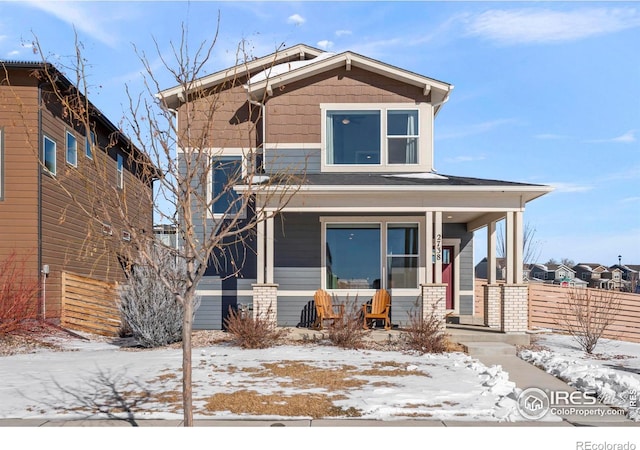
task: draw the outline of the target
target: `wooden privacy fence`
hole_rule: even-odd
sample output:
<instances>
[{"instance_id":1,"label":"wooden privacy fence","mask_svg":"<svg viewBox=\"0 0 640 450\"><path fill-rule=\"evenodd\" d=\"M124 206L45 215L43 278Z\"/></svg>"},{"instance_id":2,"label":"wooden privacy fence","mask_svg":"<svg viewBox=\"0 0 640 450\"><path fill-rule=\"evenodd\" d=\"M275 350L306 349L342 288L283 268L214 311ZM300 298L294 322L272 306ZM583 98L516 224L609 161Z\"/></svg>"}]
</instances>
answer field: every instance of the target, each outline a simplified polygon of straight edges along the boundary
<instances>
[{"instance_id":1,"label":"wooden privacy fence","mask_svg":"<svg viewBox=\"0 0 640 450\"><path fill-rule=\"evenodd\" d=\"M108 336L118 336L121 324L120 315L116 301L116 294L117 283L108 283L69 273L62 272L62 301L61 324L64 328Z\"/></svg>"},{"instance_id":2,"label":"wooden privacy fence","mask_svg":"<svg viewBox=\"0 0 640 450\"><path fill-rule=\"evenodd\" d=\"M529 283L528 288L529 308L528 329L545 328L561 331L567 331L562 324L561 316L567 304L568 295L572 288L540 283ZM632 342L640 342L640 294L609 291L590 289L577 289L577 291L587 293L593 297L598 298L602 295L615 295L620 303L620 308L615 321L604 333L604 337ZM481 279L476 279L475 286L475 315L482 318L484 314L484 286L488 281Z\"/></svg>"}]
</instances>

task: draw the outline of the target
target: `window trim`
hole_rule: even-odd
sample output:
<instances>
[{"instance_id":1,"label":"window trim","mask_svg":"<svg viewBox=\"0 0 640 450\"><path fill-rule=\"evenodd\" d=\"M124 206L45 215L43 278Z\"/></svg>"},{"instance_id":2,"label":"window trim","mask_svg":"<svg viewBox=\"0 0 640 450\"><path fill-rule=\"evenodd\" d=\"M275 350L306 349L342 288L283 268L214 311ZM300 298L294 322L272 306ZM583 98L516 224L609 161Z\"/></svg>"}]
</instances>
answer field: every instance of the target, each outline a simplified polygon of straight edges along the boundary
<instances>
[{"instance_id":1,"label":"window trim","mask_svg":"<svg viewBox=\"0 0 640 450\"><path fill-rule=\"evenodd\" d=\"M55 177L57 173L57 142L53 139L48 136L43 134L42 146L42 163L44 168L47 173ZM53 170L47 167L46 154L46 146L47 140L53 144Z\"/></svg>"},{"instance_id":2,"label":"window trim","mask_svg":"<svg viewBox=\"0 0 640 450\"><path fill-rule=\"evenodd\" d=\"M66 129L65 138L65 160L67 164L73 167L77 168L78 162L78 150L77 139L75 135L70 131ZM70 138L73 139L73 153L75 157L75 162L69 161L69 148L70 150L69 141Z\"/></svg>"},{"instance_id":3,"label":"window trim","mask_svg":"<svg viewBox=\"0 0 640 450\"><path fill-rule=\"evenodd\" d=\"M91 130L87 136L85 136L85 157L92 160L93 158L93 147L95 147L96 141L95 137L95 133Z\"/></svg>"},{"instance_id":4,"label":"window trim","mask_svg":"<svg viewBox=\"0 0 640 450\"><path fill-rule=\"evenodd\" d=\"M116 184L119 189L123 189L124 187L124 158L122 154L121 153L117 153L116 158Z\"/></svg>"},{"instance_id":5,"label":"window trim","mask_svg":"<svg viewBox=\"0 0 640 450\"><path fill-rule=\"evenodd\" d=\"M418 228L418 274L417 278L418 286L411 288L394 288L393 291L397 295L414 295L420 291L420 285L424 283L425 245L424 236L425 218L420 216L372 216L368 217L348 216L321 216L319 219L321 223L321 262L320 266L321 278L321 286L330 292L340 294L344 294L345 292L356 291L363 295L373 295L375 289L326 289L327 283L326 270L326 239L327 225L354 224L352 225L369 224L375 224L379 225L380 234L380 251L381 272L380 270L381 287L387 288L387 236L388 226L394 224L417 224ZM454 285L454 296L458 289ZM457 260L457 253L453 257Z\"/></svg>"},{"instance_id":6,"label":"window trim","mask_svg":"<svg viewBox=\"0 0 640 450\"><path fill-rule=\"evenodd\" d=\"M321 141L321 172L370 172L431 171L433 166L433 108L430 103L320 103L321 123L320 137ZM380 164L327 164L328 157L327 150L327 111L341 111L340 110L361 111L379 111L381 123L380 136ZM397 110L416 110L418 114L418 146L417 163L413 164L401 163L389 163L388 150L387 119L387 112Z\"/></svg>"},{"instance_id":7,"label":"window trim","mask_svg":"<svg viewBox=\"0 0 640 450\"><path fill-rule=\"evenodd\" d=\"M208 218L215 219L223 219L228 214L222 213L215 213L213 200L214 174L215 169L213 166L213 159L228 158L238 159L240 162L243 179L247 174L246 159L242 149L237 149L238 151L225 151L230 150L226 148L224 152L213 152L209 154L209 160L211 163L211 168L208 172L208 179L207 183L208 187L207 192L207 205L209 205L207 212ZM246 219L246 208L244 208L237 213L240 219Z\"/></svg>"}]
</instances>

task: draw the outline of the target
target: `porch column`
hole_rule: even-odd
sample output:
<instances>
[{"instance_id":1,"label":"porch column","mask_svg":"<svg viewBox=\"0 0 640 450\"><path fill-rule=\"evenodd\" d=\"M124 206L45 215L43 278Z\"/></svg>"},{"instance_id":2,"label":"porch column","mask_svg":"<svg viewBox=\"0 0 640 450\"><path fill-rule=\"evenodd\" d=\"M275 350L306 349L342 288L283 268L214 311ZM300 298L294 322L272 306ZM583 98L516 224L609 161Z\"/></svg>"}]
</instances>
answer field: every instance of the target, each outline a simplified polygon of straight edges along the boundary
<instances>
[{"instance_id":1,"label":"porch column","mask_svg":"<svg viewBox=\"0 0 640 450\"><path fill-rule=\"evenodd\" d=\"M426 245L425 268L425 283L428 284L433 283L433 239L433 212L429 211L425 215L425 239Z\"/></svg>"},{"instance_id":2,"label":"porch column","mask_svg":"<svg viewBox=\"0 0 640 450\"><path fill-rule=\"evenodd\" d=\"M265 225L263 217L258 217L256 227L257 240L256 244L257 246L256 253L257 269L257 273L256 284L264 284L265 280ZM261 212L257 214L264 214Z\"/></svg>"},{"instance_id":3,"label":"porch column","mask_svg":"<svg viewBox=\"0 0 640 450\"><path fill-rule=\"evenodd\" d=\"M434 228L435 250L435 266L434 270L435 274L434 281L435 284L442 284L442 244L443 236L442 215L442 211L436 211L434 215Z\"/></svg>"},{"instance_id":4,"label":"porch column","mask_svg":"<svg viewBox=\"0 0 640 450\"><path fill-rule=\"evenodd\" d=\"M265 263L266 269L266 284L274 284L274 221L273 212L269 213L268 211L265 226L266 224L266 235L265 239L266 249L265 253L266 259Z\"/></svg>"},{"instance_id":5,"label":"porch column","mask_svg":"<svg viewBox=\"0 0 640 450\"><path fill-rule=\"evenodd\" d=\"M501 302L502 298L500 286L497 284L496 273L496 221L490 221L487 227L487 285L484 286L484 321L486 326L497 329L501 328L501 311L502 307Z\"/></svg>"},{"instance_id":6,"label":"porch column","mask_svg":"<svg viewBox=\"0 0 640 450\"><path fill-rule=\"evenodd\" d=\"M523 214L520 210L513 213L514 227L514 266L513 270L514 274L514 278L513 282L516 284L523 284L523 249L524 245L523 240L524 239L523 232Z\"/></svg>"},{"instance_id":7,"label":"porch column","mask_svg":"<svg viewBox=\"0 0 640 450\"><path fill-rule=\"evenodd\" d=\"M422 315L423 319L428 320L432 317L437 320L441 329L445 329L446 305L446 292L447 284L442 284L429 283L427 284L421 285L422 293Z\"/></svg>"},{"instance_id":8,"label":"porch column","mask_svg":"<svg viewBox=\"0 0 640 450\"><path fill-rule=\"evenodd\" d=\"M523 215L521 211L511 211L507 213L506 222L506 231L507 245L506 249L507 255L507 282L502 288L501 328L504 333L523 333L527 331L528 327L528 285L523 283L523 228L522 221Z\"/></svg>"},{"instance_id":9,"label":"porch column","mask_svg":"<svg viewBox=\"0 0 640 450\"><path fill-rule=\"evenodd\" d=\"M514 276L514 258L515 252L513 251L514 247L514 215L513 211L509 211L506 216L505 223L505 229L506 273L506 284L513 284L515 279Z\"/></svg>"},{"instance_id":10,"label":"porch column","mask_svg":"<svg viewBox=\"0 0 640 450\"><path fill-rule=\"evenodd\" d=\"M263 319L277 326L277 296L278 284L272 284L264 283L262 284L253 284L253 318L256 319L258 318Z\"/></svg>"}]
</instances>

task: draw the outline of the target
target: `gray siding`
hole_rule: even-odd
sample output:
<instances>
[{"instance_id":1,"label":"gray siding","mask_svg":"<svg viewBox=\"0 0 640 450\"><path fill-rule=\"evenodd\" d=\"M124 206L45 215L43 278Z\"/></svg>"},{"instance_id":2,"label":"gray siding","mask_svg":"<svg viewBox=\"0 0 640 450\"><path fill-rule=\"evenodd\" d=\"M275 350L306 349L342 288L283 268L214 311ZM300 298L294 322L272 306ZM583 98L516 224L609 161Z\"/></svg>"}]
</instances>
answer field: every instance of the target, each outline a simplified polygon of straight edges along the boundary
<instances>
[{"instance_id":1,"label":"gray siding","mask_svg":"<svg viewBox=\"0 0 640 450\"><path fill-rule=\"evenodd\" d=\"M444 224L444 238L460 238L459 261L459 274L455 275L459 277L459 286L460 290L474 290L474 276L473 253L473 232L467 232L465 224Z\"/></svg>"},{"instance_id":2,"label":"gray siding","mask_svg":"<svg viewBox=\"0 0 640 450\"><path fill-rule=\"evenodd\" d=\"M279 285L278 290L280 291L295 290L311 290L315 291L321 287L321 275L319 267L306 268L298 267L276 267L274 270L274 281Z\"/></svg>"},{"instance_id":3,"label":"gray siding","mask_svg":"<svg viewBox=\"0 0 640 450\"><path fill-rule=\"evenodd\" d=\"M289 174L320 173L321 169L321 152L319 148L317 149L266 149L264 156L264 167L267 174L287 173Z\"/></svg>"},{"instance_id":4,"label":"gray siding","mask_svg":"<svg viewBox=\"0 0 640 450\"><path fill-rule=\"evenodd\" d=\"M193 326L194 329L222 329L222 299L220 296L202 295L200 306L196 311ZM198 286L198 290L221 290L222 282L219 277L204 277Z\"/></svg>"},{"instance_id":5,"label":"gray siding","mask_svg":"<svg viewBox=\"0 0 640 450\"><path fill-rule=\"evenodd\" d=\"M274 258L275 267L299 267L297 268L310 267L319 268L321 264L321 226L318 214L292 213L287 213L279 216L275 220L275 239Z\"/></svg>"},{"instance_id":6,"label":"gray siding","mask_svg":"<svg viewBox=\"0 0 640 450\"><path fill-rule=\"evenodd\" d=\"M459 315L474 315L474 308L473 295L460 295L460 300Z\"/></svg>"},{"instance_id":7,"label":"gray siding","mask_svg":"<svg viewBox=\"0 0 640 450\"><path fill-rule=\"evenodd\" d=\"M312 293L307 296L291 297L285 297L279 296L278 301L277 322L278 326L289 327L295 327L297 326L306 327L310 326L315 317L315 313Z\"/></svg>"}]
</instances>

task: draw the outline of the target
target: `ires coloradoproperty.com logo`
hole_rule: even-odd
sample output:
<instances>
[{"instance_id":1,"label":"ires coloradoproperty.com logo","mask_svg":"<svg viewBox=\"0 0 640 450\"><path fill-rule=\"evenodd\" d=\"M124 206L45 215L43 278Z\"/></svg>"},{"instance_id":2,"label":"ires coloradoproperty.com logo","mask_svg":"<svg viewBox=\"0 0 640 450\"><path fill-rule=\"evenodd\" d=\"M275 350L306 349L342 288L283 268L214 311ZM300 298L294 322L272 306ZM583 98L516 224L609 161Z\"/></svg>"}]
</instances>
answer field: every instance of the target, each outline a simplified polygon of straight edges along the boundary
<instances>
[{"instance_id":1,"label":"ires coloradoproperty.com logo","mask_svg":"<svg viewBox=\"0 0 640 450\"><path fill-rule=\"evenodd\" d=\"M543 418L550 412L555 415L599 416L626 415L625 411L620 408L611 408L616 405L614 399L598 399L596 392L576 392L543 390L535 387L523 390L517 398L517 408L522 417L529 420L538 420ZM637 398L635 391L628 394L629 406L634 406Z\"/></svg>"}]
</instances>

